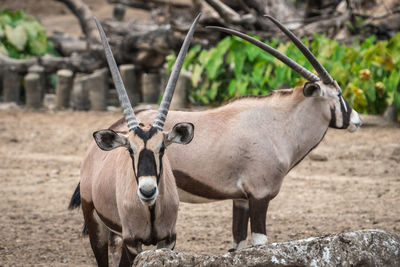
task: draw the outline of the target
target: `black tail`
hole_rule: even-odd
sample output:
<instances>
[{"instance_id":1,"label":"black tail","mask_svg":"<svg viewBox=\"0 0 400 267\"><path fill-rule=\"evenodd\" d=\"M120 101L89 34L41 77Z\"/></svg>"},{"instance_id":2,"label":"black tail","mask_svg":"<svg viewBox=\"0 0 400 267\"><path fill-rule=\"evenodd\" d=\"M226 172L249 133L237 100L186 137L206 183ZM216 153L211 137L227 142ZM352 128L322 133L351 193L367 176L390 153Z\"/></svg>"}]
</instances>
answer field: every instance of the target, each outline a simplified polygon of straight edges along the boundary
<instances>
[{"instance_id":1,"label":"black tail","mask_svg":"<svg viewBox=\"0 0 400 267\"><path fill-rule=\"evenodd\" d=\"M79 182L71 198L68 208L70 210L77 208L81 205L80 188L80 184Z\"/></svg>"}]
</instances>

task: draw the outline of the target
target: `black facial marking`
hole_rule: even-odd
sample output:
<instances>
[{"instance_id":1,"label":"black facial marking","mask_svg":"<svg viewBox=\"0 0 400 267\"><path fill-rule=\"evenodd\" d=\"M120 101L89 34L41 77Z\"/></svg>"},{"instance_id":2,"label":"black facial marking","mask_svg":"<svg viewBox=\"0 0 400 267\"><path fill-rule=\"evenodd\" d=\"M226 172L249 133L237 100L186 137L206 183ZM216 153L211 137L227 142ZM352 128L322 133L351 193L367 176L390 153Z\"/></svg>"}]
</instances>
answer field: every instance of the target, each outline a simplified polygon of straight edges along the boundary
<instances>
[{"instance_id":1,"label":"black facial marking","mask_svg":"<svg viewBox=\"0 0 400 267\"><path fill-rule=\"evenodd\" d=\"M137 172L135 168L134 154L131 148L128 149L132 159L132 162L137 182L138 178L142 176L156 176L157 180L157 185L162 174L162 158L164 154L165 148L164 144L160 149L159 154L159 166L158 175L156 170L157 166L155 160L154 152L146 148L147 141L159 130L152 126L147 132L139 127L134 130L136 135L143 140L145 147L143 150L141 150L138 156L138 161Z\"/></svg>"},{"instance_id":2,"label":"black facial marking","mask_svg":"<svg viewBox=\"0 0 400 267\"><path fill-rule=\"evenodd\" d=\"M335 113L336 109L335 107L331 108L331 120L329 126L329 127L339 129L347 129L350 123L350 117L352 110L352 109L348 103L343 97L340 91L338 95L339 100L341 113L342 117L342 122L343 122L341 127L339 127L336 125L337 121L336 115ZM347 108L347 112L346 110Z\"/></svg>"},{"instance_id":3,"label":"black facial marking","mask_svg":"<svg viewBox=\"0 0 400 267\"><path fill-rule=\"evenodd\" d=\"M151 128L147 131L142 130L140 127L135 128L135 132L137 136L141 138L145 143L146 145L147 140L148 140L157 132L157 128L151 126Z\"/></svg>"},{"instance_id":4,"label":"black facial marking","mask_svg":"<svg viewBox=\"0 0 400 267\"><path fill-rule=\"evenodd\" d=\"M137 175L138 177L145 176L156 176L157 174L156 168L156 164L153 152L145 148L140 152L139 156L138 171Z\"/></svg>"},{"instance_id":5,"label":"black facial marking","mask_svg":"<svg viewBox=\"0 0 400 267\"><path fill-rule=\"evenodd\" d=\"M335 107L331 107L330 110L331 114L331 118L330 122L329 127L336 128L337 128L336 125L336 115L335 111L336 109Z\"/></svg>"},{"instance_id":6,"label":"black facial marking","mask_svg":"<svg viewBox=\"0 0 400 267\"><path fill-rule=\"evenodd\" d=\"M341 102L340 100L342 114L343 116L343 124L342 128L344 129L348 128L350 121L350 116L352 109L348 103L342 96L340 93ZM345 108L343 104L343 103L343 101L346 106ZM347 113L346 111L347 108Z\"/></svg>"},{"instance_id":7,"label":"black facial marking","mask_svg":"<svg viewBox=\"0 0 400 267\"><path fill-rule=\"evenodd\" d=\"M162 158L164 154L160 152L159 155L159 166L160 164L159 174L157 176L157 185L162 174L163 170Z\"/></svg>"}]
</instances>

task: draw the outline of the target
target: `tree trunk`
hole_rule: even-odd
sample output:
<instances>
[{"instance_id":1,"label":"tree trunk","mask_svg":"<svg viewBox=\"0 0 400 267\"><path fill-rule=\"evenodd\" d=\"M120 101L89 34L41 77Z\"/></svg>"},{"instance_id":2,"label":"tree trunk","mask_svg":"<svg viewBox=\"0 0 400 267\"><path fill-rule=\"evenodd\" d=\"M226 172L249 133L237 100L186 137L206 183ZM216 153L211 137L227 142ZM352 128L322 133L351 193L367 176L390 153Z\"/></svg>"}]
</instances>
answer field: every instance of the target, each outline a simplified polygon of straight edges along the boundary
<instances>
[{"instance_id":1,"label":"tree trunk","mask_svg":"<svg viewBox=\"0 0 400 267\"><path fill-rule=\"evenodd\" d=\"M85 35L89 45L100 43L100 39L98 33L96 25L93 19L93 15L91 9L81 0L55 0L65 4L73 13L78 19L80 23L82 30Z\"/></svg>"}]
</instances>

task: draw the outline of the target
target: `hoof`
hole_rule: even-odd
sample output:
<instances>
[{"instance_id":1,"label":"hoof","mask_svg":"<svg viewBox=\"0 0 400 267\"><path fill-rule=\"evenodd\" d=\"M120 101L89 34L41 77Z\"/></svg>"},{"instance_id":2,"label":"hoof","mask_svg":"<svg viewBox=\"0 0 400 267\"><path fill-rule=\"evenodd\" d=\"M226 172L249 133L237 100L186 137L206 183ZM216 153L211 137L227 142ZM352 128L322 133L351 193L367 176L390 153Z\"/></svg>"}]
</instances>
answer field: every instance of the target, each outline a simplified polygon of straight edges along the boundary
<instances>
[{"instance_id":1,"label":"hoof","mask_svg":"<svg viewBox=\"0 0 400 267\"><path fill-rule=\"evenodd\" d=\"M234 248L232 248L227 251L229 252L235 252L237 250Z\"/></svg>"}]
</instances>

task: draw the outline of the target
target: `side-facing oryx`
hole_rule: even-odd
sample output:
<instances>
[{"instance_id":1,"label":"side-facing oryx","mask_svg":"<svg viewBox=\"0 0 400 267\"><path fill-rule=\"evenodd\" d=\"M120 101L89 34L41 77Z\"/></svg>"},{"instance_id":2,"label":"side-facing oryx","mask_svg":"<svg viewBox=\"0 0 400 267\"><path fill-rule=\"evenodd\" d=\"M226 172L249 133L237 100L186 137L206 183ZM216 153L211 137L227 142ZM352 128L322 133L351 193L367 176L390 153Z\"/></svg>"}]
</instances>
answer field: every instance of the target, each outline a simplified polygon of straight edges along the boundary
<instances>
[{"instance_id":1,"label":"side-facing oryx","mask_svg":"<svg viewBox=\"0 0 400 267\"><path fill-rule=\"evenodd\" d=\"M257 40L239 32L225 28L211 27L240 37L258 46L283 62L309 81L303 86L290 89L274 90L270 95L240 97L218 108L197 112L171 111L166 121L165 128L170 130L176 122L185 121L193 123L196 128L196 136L189 145L171 148L167 153L175 176L181 201L196 203L228 199L233 199L233 250L246 246L248 220L251 224L252 245L258 245L267 243L266 226L266 214L269 203L279 192L283 179L289 171L320 143L329 127L340 129L347 129L352 132L357 130L362 122L357 112L352 109L343 97L340 87L313 55L289 30L272 17L267 17L287 35L311 63L319 76L315 75L278 51ZM157 114L153 111L145 111L137 115L143 121L151 121Z\"/></svg>"},{"instance_id":2,"label":"side-facing oryx","mask_svg":"<svg viewBox=\"0 0 400 267\"><path fill-rule=\"evenodd\" d=\"M155 245L159 248L174 249L176 237L175 226L177 218L179 199L173 174L168 159L164 155L167 146L172 143L187 144L193 139L194 127L192 123L177 123L172 127L170 132L163 132L163 128L178 77L193 33L200 16L200 14L193 23L186 37L173 69L156 117L152 124L143 124L138 122L131 106L120 75L104 32L99 22L95 19L100 33L106 56L125 116L126 124L121 130L114 127L105 130L96 131L93 135L95 140L90 147L81 168L81 180L71 200L70 208L74 208L81 202L84 219L88 232L92 248L99 266L108 266L108 246L110 245L115 263L121 266L130 265L136 255L140 253L142 244L149 245Z\"/></svg>"}]
</instances>

